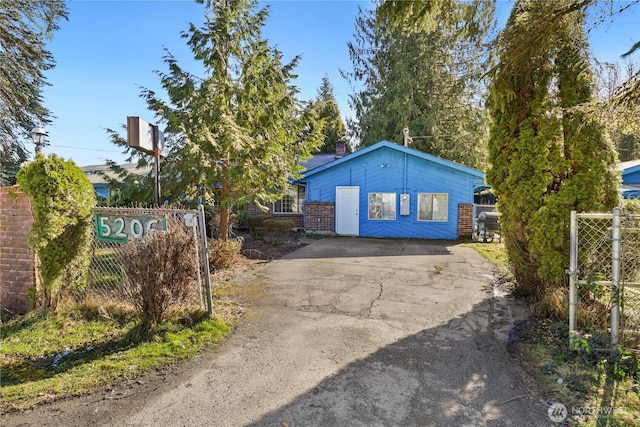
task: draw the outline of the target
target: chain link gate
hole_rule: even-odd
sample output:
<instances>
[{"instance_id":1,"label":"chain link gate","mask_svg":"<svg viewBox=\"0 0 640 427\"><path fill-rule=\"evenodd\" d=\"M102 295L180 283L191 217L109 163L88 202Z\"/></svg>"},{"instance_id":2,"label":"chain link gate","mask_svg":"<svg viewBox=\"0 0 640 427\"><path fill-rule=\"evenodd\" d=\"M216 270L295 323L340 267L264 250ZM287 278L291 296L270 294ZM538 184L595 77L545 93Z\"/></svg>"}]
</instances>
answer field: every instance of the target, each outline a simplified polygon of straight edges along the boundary
<instances>
[{"instance_id":1,"label":"chain link gate","mask_svg":"<svg viewBox=\"0 0 640 427\"><path fill-rule=\"evenodd\" d=\"M569 327L572 339L586 331L596 331L610 336L611 351L615 351L619 344L628 350L640 351L640 215L623 213L620 208L615 208L612 213L571 213L570 269L567 271L570 277L570 310ZM593 317L587 311L578 309L581 295L586 295L607 307L608 316L593 312Z\"/></svg>"},{"instance_id":2,"label":"chain link gate","mask_svg":"<svg viewBox=\"0 0 640 427\"><path fill-rule=\"evenodd\" d=\"M87 292L101 300L127 304L126 293L127 280L123 262L124 245L133 240L142 238L150 233L164 231L172 227L181 227L194 234L193 254L198 264L198 274L189 291L188 304L204 306L212 314L212 298L204 215L204 209L200 206L197 210L170 208L129 208L99 207L94 209L94 237L92 249L92 257L89 272Z\"/></svg>"}]
</instances>

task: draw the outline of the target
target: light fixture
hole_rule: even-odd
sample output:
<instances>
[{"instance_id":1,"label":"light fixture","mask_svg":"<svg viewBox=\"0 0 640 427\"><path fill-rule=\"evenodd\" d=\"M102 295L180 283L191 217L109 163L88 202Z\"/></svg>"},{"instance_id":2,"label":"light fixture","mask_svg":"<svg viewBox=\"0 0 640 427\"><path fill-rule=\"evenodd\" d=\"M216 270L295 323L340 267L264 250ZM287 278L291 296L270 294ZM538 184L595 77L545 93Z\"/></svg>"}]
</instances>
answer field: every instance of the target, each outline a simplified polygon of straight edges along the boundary
<instances>
[{"instance_id":1,"label":"light fixture","mask_svg":"<svg viewBox=\"0 0 640 427\"><path fill-rule=\"evenodd\" d=\"M47 134L41 126L36 126L30 132L33 139L33 141L35 145L35 151L36 155L40 152L45 141L45 136L46 138Z\"/></svg>"}]
</instances>

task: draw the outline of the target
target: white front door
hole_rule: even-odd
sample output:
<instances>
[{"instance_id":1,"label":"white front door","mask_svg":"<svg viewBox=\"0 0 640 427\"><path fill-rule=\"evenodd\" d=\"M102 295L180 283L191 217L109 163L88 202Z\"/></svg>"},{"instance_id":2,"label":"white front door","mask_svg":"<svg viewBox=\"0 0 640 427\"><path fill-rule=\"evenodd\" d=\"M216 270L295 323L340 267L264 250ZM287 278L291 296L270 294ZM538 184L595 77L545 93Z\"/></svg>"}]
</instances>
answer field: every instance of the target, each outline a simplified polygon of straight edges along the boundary
<instances>
[{"instance_id":1,"label":"white front door","mask_svg":"<svg viewBox=\"0 0 640 427\"><path fill-rule=\"evenodd\" d=\"M336 188L336 233L342 235L348 235L359 236L359 186L340 186Z\"/></svg>"}]
</instances>

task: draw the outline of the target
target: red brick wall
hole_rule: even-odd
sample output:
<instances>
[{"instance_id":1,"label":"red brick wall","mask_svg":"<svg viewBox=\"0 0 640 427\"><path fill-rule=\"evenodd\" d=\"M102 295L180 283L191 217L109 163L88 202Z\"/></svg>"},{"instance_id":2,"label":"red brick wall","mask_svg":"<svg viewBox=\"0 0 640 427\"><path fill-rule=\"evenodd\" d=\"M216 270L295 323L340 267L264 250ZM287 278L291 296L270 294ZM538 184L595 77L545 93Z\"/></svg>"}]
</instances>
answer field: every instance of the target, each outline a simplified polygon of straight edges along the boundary
<instances>
[{"instance_id":1,"label":"red brick wall","mask_svg":"<svg viewBox=\"0 0 640 427\"><path fill-rule=\"evenodd\" d=\"M275 219L280 220L290 220L294 222L294 227L297 229L302 229L304 224L303 214L293 213L273 213L273 203L268 203L269 210L268 212L264 212L253 203L247 203L243 210L247 212L264 215L268 215Z\"/></svg>"},{"instance_id":2,"label":"red brick wall","mask_svg":"<svg viewBox=\"0 0 640 427\"><path fill-rule=\"evenodd\" d=\"M305 202L305 221L304 228L306 232L335 232L335 206L334 202Z\"/></svg>"},{"instance_id":3,"label":"red brick wall","mask_svg":"<svg viewBox=\"0 0 640 427\"><path fill-rule=\"evenodd\" d=\"M473 204L458 204L458 224L457 231L458 237L471 237L473 233Z\"/></svg>"},{"instance_id":4,"label":"red brick wall","mask_svg":"<svg viewBox=\"0 0 640 427\"><path fill-rule=\"evenodd\" d=\"M294 227L297 229L302 229L304 220L303 219L303 215L301 214L291 214L293 213L282 214L270 213L270 214L274 219L279 220L290 220L294 222Z\"/></svg>"},{"instance_id":5,"label":"red brick wall","mask_svg":"<svg viewBox=\"0 0 640 427\"><path fill-rule=\"evenodd\" d=\"M34 255L27 243L33 221L29 196L15 187L0 188L0 306L15 313L23 313L29 310L25 292L27 288L35 285Z\"/></svg>"}]
</instances>

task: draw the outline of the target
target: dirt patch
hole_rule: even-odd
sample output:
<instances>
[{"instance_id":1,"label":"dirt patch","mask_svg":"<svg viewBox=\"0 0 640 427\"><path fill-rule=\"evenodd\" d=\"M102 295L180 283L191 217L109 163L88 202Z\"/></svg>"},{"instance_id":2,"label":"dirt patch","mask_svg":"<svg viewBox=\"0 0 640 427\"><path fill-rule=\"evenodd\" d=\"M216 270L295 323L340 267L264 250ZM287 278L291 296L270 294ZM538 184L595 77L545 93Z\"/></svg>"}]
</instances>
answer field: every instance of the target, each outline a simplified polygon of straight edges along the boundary
<instances>
[{"instance_id":1,"label":"dirt patch","mask_svg":"<svg viewBox=\"0 0 640 427\"><path fill-rule=\"evenodd\" d=\"M230 280L242 273L258 265L277 259L306 245L298 239L289 241L279 244L275 244L262 240L253 239L249 237L245 237L241 249L240 254L233 264L229 268L215 269L212 268L211 277L212 283L222 283Z\"/></svg>"}]
</instances>

